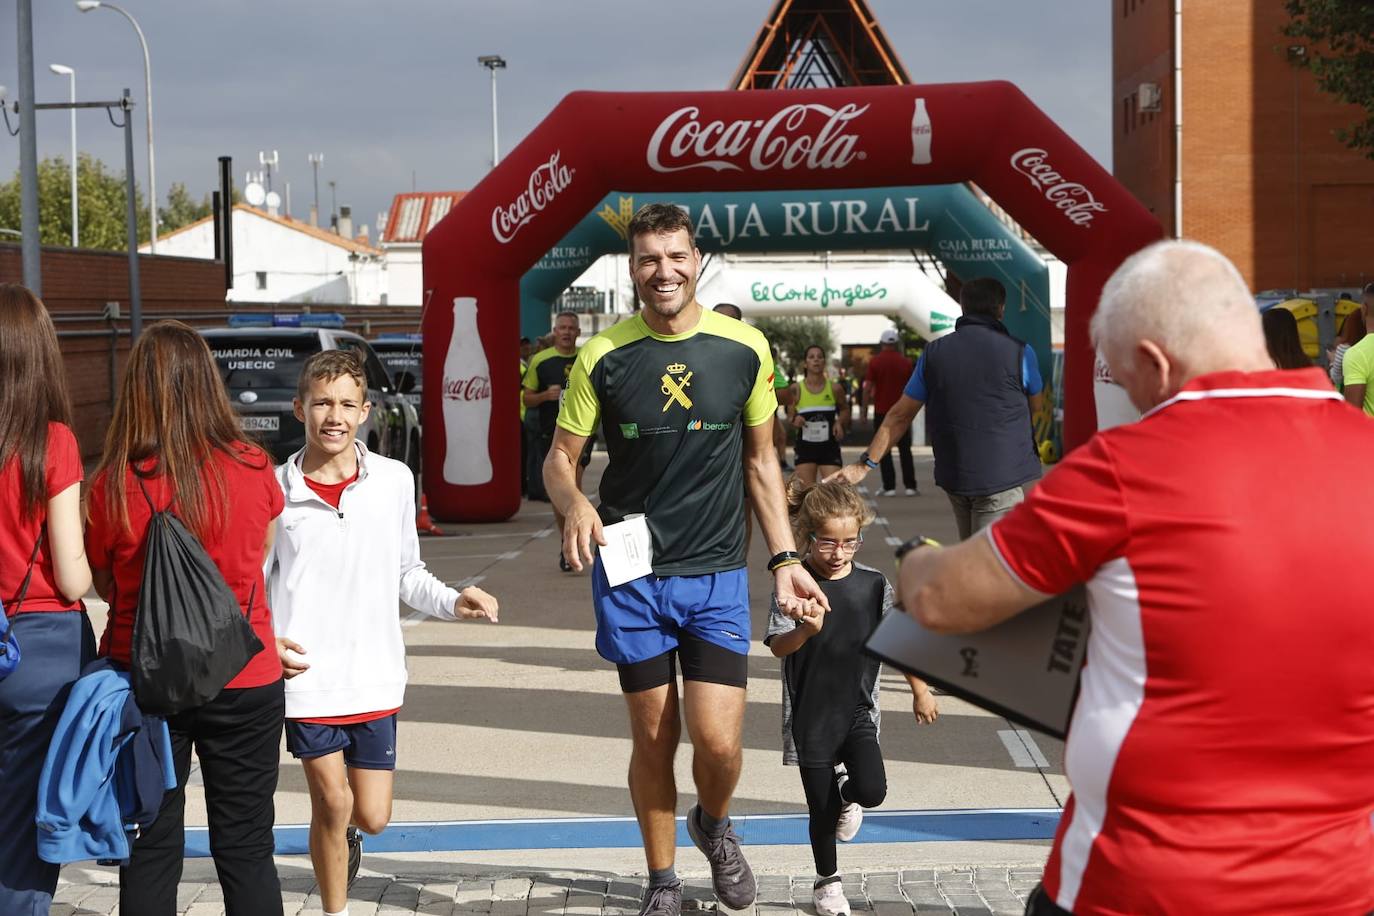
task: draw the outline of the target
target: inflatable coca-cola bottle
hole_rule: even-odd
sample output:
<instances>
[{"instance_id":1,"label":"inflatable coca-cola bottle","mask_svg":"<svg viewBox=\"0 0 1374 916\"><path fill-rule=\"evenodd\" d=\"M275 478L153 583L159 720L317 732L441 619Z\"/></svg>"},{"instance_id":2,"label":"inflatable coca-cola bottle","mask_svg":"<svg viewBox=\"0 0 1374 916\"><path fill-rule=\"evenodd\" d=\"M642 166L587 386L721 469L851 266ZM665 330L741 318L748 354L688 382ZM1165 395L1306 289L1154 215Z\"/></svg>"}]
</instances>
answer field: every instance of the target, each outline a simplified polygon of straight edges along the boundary
<instances>
[{"instance_id":1,"label":"inflatable coca-cola bottle","mask_svg":"<svg viewBox=\"0 0 1374 916\"><path fill-rule=\"evenodd\" d=\"M445 361L442 391L445 441L444 480L449 484L467 486L486 484L493 478L489 446L492 391L487 357L479 335L477 321L477 299L469 297L456 297L454 301L453 331Z\"/></svg>"}]
</instances>

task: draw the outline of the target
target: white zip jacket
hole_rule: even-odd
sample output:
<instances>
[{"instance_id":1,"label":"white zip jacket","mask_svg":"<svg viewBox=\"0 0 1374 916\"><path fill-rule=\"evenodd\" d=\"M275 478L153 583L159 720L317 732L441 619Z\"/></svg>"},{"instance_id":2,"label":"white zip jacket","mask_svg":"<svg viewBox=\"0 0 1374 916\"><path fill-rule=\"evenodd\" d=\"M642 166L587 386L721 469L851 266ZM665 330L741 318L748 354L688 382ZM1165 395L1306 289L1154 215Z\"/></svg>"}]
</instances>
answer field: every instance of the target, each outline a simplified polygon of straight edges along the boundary
<instances>
[{"instance_id":1,"label":"white zip jacket","mask_svg":"<svg viewBox=\"0 0 1374 916\"><path fill-rule=\"evenodd\" d=\"M310 489L300 467L304 448L275 470L285 496L285 508L277 520L274 549L266 564L270 604L276 636L290 638L304 649L308 670L285 682L287 718L331 717L400 708L408 675L398 602L437 617L452 621L458 593L430 573L421 559L415 521L414 484L410 470L400 462L371 453L357 441L359 477L343 491L337 511Z\"/></svg>"}]
</instances>

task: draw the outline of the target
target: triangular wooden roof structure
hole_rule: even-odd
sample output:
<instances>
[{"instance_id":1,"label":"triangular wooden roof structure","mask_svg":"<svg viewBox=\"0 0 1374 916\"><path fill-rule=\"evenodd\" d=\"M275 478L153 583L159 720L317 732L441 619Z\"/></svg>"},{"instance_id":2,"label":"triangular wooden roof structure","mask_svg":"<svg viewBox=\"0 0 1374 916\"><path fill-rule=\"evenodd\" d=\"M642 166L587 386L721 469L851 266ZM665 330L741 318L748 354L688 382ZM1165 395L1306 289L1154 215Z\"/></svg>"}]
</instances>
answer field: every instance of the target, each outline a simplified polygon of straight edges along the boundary
<instances>
[{"instance_id":1,"label":"triangular wooden roof structure","mask_svg":"<svg viewBox=\"0 0 1374 916\"><path fill-rule=\"evenodd\" d=\"M782 89L909 84L909 76L864 0L777 0L731 82L731 89Z\"/></svg>"}]
</instances>

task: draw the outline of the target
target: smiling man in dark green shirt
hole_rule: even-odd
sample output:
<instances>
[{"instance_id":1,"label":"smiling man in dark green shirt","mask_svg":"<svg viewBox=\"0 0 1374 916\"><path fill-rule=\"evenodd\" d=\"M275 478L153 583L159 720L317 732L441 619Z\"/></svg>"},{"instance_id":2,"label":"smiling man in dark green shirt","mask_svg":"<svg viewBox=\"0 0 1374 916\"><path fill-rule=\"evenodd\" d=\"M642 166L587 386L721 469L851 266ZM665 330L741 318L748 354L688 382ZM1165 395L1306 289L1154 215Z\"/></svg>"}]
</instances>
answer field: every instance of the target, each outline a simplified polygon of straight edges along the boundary
<instances>
[{"instance_id":1,"label":"smiling man in dark green shirt","mask_svg":"<svg viewBox=\"0 0 1374 916\"><path fill-rule=\"evenodd\" d=\"M682 704L694 751L699 804L687 814L688 833L710 863L716 895L730 909L745 909L755 900L756 883L728 820L728 808L742 765L741 741L750 628L745 557L745 479L770 552L779 603L797 615L826 602L815 582L798 562L787 518L781 473L771 439L776 406L768 344L756 328L703 309L694 296L701 259L686 212L670 204L651 204L639 210L629 228L631 273L643 311L586 342L575 361L544 474L553 505L565 516L564 553L576 568L595 560L592 578L599 654L617 665L631 720L633 750L629 781L651 876L643 916L679 916L682 890L674 871L676 790L672 763L679 739L676 664L683 668ZM603 527L643 513L651 536L652 573L613 587L593 546L606 544ZM574 469L584 443L599 420L605 430L609 462L601 483L600 512L576 488Z\"/></svg>"}]
</instances>

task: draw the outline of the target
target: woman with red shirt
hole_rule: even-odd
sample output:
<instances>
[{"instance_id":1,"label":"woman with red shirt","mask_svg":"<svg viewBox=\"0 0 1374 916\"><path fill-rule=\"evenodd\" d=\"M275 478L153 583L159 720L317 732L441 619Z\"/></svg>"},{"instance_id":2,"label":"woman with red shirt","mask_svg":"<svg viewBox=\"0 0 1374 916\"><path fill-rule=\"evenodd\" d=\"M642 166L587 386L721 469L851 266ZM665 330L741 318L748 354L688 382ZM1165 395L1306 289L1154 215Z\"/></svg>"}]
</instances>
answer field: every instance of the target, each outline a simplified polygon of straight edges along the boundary
<instances>
[{"instance_id":1,"label":"woman with red shirt","mask_svg":"<svg viewBox=\"0 0 1374 916\"><path fill-rule=\"evenodd\" d=\"M39 776L68 688L94 654L94 636L80 598L89 590L92 578L83 547L80 507L81 458L71 427L71 411L57 335L45 307L27 287L0 283L0 597L22 654L17 668L0 682L0 782L5 796L0 808L0 914L47 914L60 869L38 859L35 814Z\"/></svg>"},{"instance_id":2,"label":"woman with red shirt","mask_svg":"<svg viewBox=\"0 0 1374 916\"><path fill-rule=\"evenodd\" d=\"M229 916L282 914L280 886L273 861L274 802L284 711L283 685L261 568L284 500L269 457L261 448L245 442L206 343L196 331L181 322L163 321L148 328L132 349L100 464L90 488L87 545L97 590L110 602L110 615L99 652L127 666L145 558L145 538L152 512L139 483L158 511L169 507L198 538L236 596L264 647L213 701L168 718L178 782L177 790L167 793L157 819L134 840L129 863L120 870L120 911L150 916L175 913L183 858L185 786L194 745L203 777L211 848Z\"/></svg>"}]
</instances>

